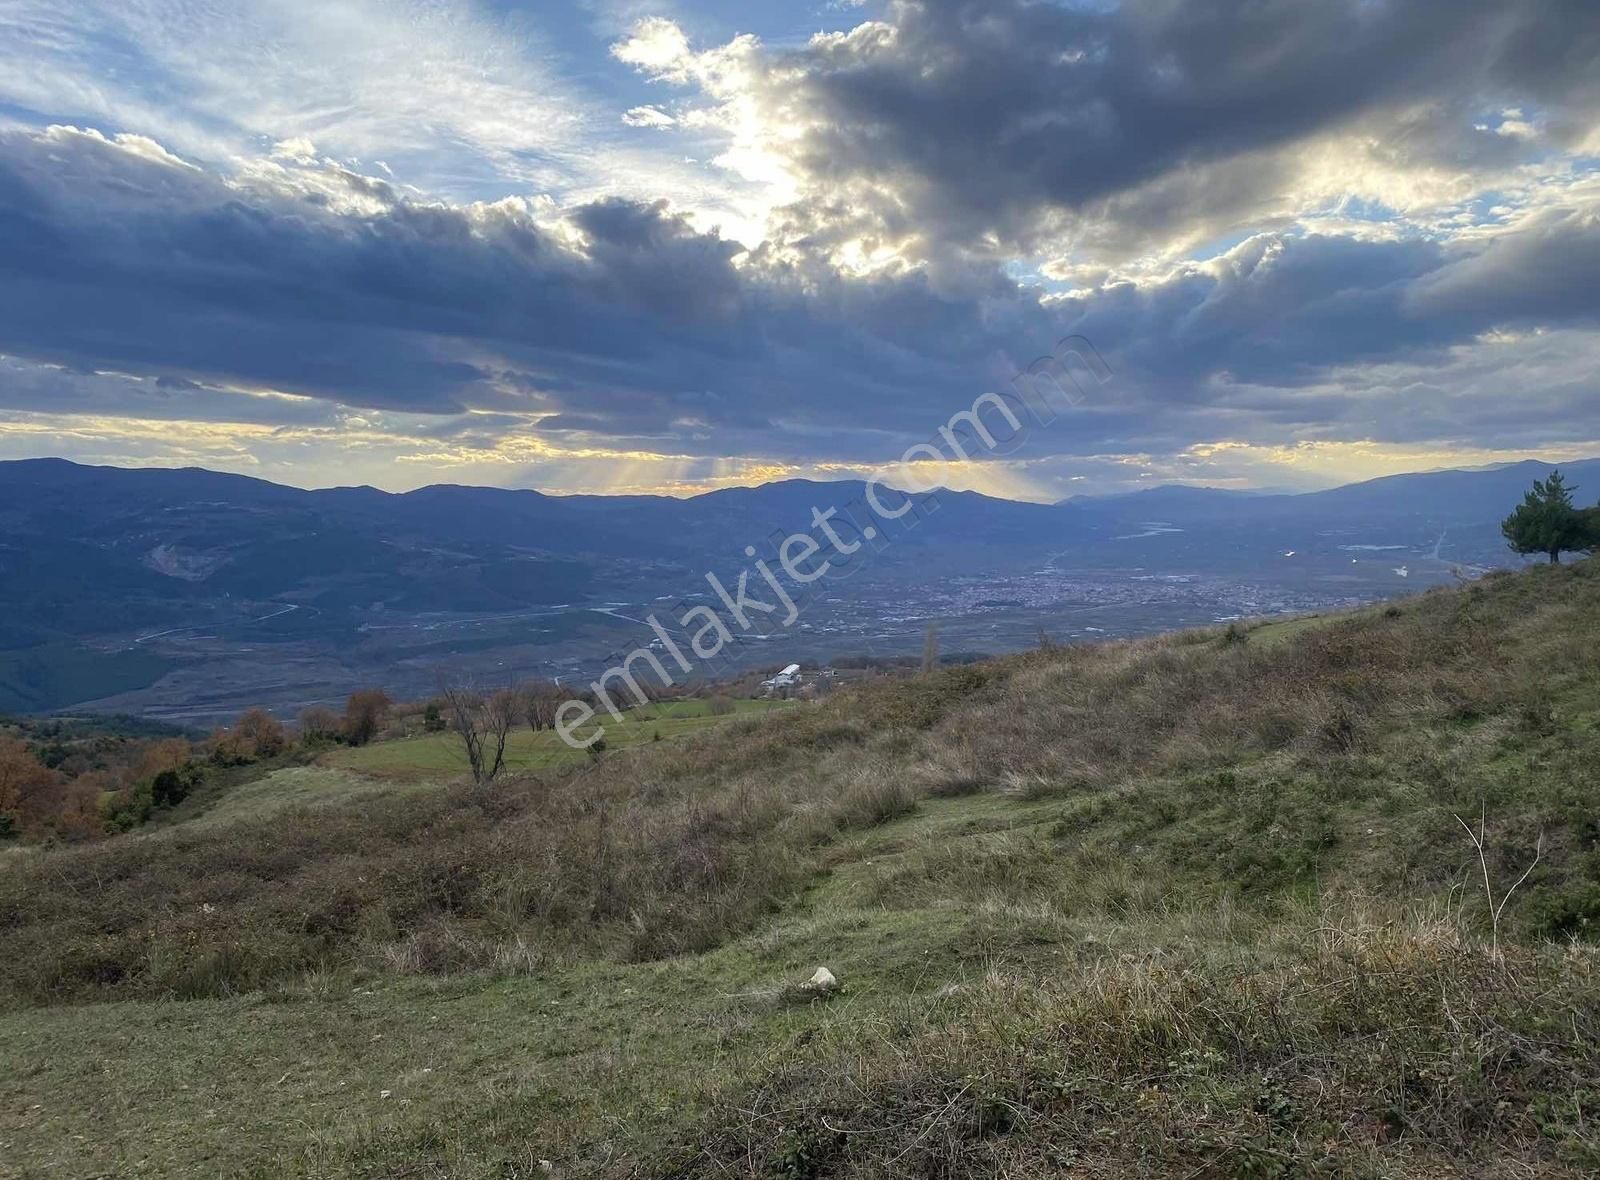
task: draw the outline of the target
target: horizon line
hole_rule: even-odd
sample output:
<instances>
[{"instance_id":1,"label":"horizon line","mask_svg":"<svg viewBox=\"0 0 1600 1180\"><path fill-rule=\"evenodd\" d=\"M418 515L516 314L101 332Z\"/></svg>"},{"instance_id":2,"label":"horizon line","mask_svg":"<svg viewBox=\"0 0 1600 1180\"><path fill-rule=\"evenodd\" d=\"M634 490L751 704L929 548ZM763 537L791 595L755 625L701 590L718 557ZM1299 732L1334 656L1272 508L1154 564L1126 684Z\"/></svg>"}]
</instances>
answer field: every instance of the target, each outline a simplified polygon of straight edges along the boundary
<instances>
[{"instance_id":1,"label":"horizon line","mask_svg":"<svg viewBox=\"0 0 1600 1180\"><path fill-rule=\"evenodd\" d=\"M177 465L154 463L126 466L109 463L88 463L62 456L42 455L0 460L0 468L34 464L60 464L88 471L198 473L253 482L306 494L364 491L387 497L401 497L442 489L532 494L550 499L661 500L689 502L720 494L802 484L824 487L868 483L866 478L819 479L797 476L749 484L733 484L682 495L660 492L600 492L548 491L534 487L445 482L428 483L405 491L391 491L368 484L334 484L309 486L193 464ZM1174 488L1262 498L1274 496L1297 497L1368 485L1392 479L1431 475L1485 473L1532 464L1551 469L1600 461L1600 455L1560 460L1533 457L1471 467L1440 467L1398 472L1298 491L1272 487L1240 488L1174 480L1122 492L1088 493L1051 500L1025 500L939 485L912 494L888 481L878 480L882 486L903 495L971 495L998 503L1057 508L1079 500L1100 501L1131 497Z\"/></svg>"}]
</instances>

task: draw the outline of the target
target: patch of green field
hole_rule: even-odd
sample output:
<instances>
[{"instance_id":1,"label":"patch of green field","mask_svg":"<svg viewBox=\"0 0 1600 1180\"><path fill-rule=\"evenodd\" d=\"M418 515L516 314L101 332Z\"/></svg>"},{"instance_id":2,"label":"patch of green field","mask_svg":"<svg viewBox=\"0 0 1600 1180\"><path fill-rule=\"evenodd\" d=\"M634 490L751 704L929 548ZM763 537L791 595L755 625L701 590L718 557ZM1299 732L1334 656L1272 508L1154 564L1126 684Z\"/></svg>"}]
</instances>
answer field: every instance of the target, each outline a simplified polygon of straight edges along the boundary
<instances>
[{"instance_id":1,"label":"patch of green field","mask_svg":"<svg viewBox=\"0 0 1600 1180\"><path fill-rule=\"evenodd\" d=\"M1463 945L1384 923L1325 958L1310 949L1308 934L1328 935L1328 917L1311 909L1282 927L1211 903L1118 915L1059 896L1024 899L999 879L957 903L971 884L948 876L948 864L1043 850L1039 827L1066 807L990 796L924 800L913 813L843 843L817 886L759 930L709 952L652 963L524 964L521 975L435 979L368 971L322 975L263 994L183 1002L107 1003L0 1013L0 1135L10 1176L31 1177L537 1177L546 1159L568 1176L795 1176L790 1158L836 1161L800 1175L849 1176L848 1151L888 1138L884 1159L926 1161L953 1148L913 1133L943 1110L957 1112L956 1142L989 1101L1020 1103L1038 1120L1052 1101L1065 1104L1048 1129L994 1140L1038 1169L1032 1148L1112 1159L1118 1145L1093 1130L1111 1101L1136 1104L1145 1138L1188 1172L1254 1143L1263 1161L1312 1166L1337 1124L1307 1123L1322 1087L1353 1083L1346 1071L1407 1069L1419 1126L1437 1088L1519 1086L1504 1070L1486 1080L1470 1055L1507 1015L1468 973L1481 968ZM1542 1160L1539 1175L1578 1178L1595 1155L1580 1113L1549 1109L1541 1117L1566 1158ZM1433 1138L1366 1159L1375 1178L1447 1174ZM1277 1038L1288 1061L1307 1046L1347 1054L1304 1094L1266 1062ZM1589 954L1538 967L1567 1003L1600 964ZM1545 1031L1544 1069L1583 1058L1568 1036L1527 1010L1528 1032ZM836 972L845 989L827 1002L797 1001L794 986L821 964ZM1272 1100L1296 1111L1281 1123L1226 1123L1221 1110ZM1234 992L1241 979L1271 979L1293 963L1299 991ZM1443 1017L1470 1004L1476 1024L1458 1045ZM1335 1049L1338 1034L1308 1031L1323 1020L1349 1029L1349 1048ZM884 888L902 873L925 878L914 894ZM1185 1117L1211 1128L1208 1141L1176 1134ZM1101 1028L1123 1046L1080 1047ZM1395 1027L1393 1050L1373 1049L1373 1034ZM1440 1019L1403 1024L1416 1001ZM922 872L941 851L952 859L931 877ZM1140 1030L1138 1021L1170 1019L1175 1027ZM895 1117L923 1120L900 1132Z\"/></svg>"},{"instance_id":2,"label":"patch of green field","mask_svg":"<svg viewBox=\"0 0 1600 1180\"><path fill-rule=\"evenodd\" d=\"M329 767L402 781L443 780L467 773L468 766L458 738L449 731L331 751L323 760ZM622 721L603 720L604 740L609 751L661 740L665 741L704 731L731 718L712 714L707 701L691 700L648 705L625 713ZM513 771L538 770L586 762L586 751L568 746L555 732L519 728L511 734L506 753L506 767ZM798 707L794 702L743 700L735 702L734 716L745 717ZM594 730L592 724L577 731L584 738Z\"/></svg>"},{"instance_id":3,"label":"patch of green field","mask_svg":"<svg viewBox=\"0 0 1600 1180\"><path fill-rule=\"evenodd\" d=\"M1398 602L1337 613L1303 615L1259 623L1248 628L1248 641L1259 650L1272 650L1306 634L1340 623L1372 617L1387 611L1404 611L1405 607Z\"/></svg>"},{"instance_id":4,"label":"patch of green field","mask_svg":"<svg viewBox=\"0 0 1600 1180\"><path fill-rule=\"evenodd\" d=\"M1305 616L1265 623L1250 629L1248 633L1250 643L1264 650L1285 644L1297 636L1326 624L1328 616Z\"/></svg>"},{"instance_id":5,"label":"patch of green field","mask_svg":"<svg viewBox=\"0 0 1600 1180\"><path fill-rule=\"evenodd\" d=\"M156 1176L221 1174L275 1178L289 1175L406 1174L407 1160L443 1149L441 1176L535 1176L539 1158L569 1159L598 1122L634 1149L672 1130L686 1110L705 1109L734 1079L757 1080L771 1066L775 1046L848 1041L854 1023L919 995L926 1004L941 985L979 976L987 964L953 946L965 923L952 913L914 924L880 912L789 924L764 938L667 964L580 967L489 983L372 978L297 995L143 1004L113 1004L0 1016L9 1065L0 1077L0 1138L15 1176ZM806 978L824 960L849 973L849 992L832 1006L783 1004L780 989ZM947 953L928 958L942 931Z\"/></svg>"},{"instance_id":6,"label":"patch of green field","mask_svg":"<svg viewBox=\"0 0 1600 1180\"><path fill-rule=\"evenodd\" d=\"M584 1160L601 1171L593 1128L606 1125L611 1147L640 1154L694 1153L687 1139L664 1151L690 1114L709 1111L735 1087L758 1084L781 1061L854 1051L862 1035L942 1018L954 995L998 971L1046 968L1114 942L1144 951L1208 937L1182 921L1133 933L1094 917L1041 929L1038 915L990 905L970 912L929 898L910 905L883 905L875 891L876 874L934 834L975 833L1042 818L1041 808L1012 800L975 797L926 801L912 814L840 847L834 871L764 929L704 954L645 964L526 965L526 977L439 980L363 972L315 978L277 992L211 1000L103 1004L0 1013L0 1036L10 1063L0 1077L0 1139L18 1176L195 1176L209 1167L239 1176L407 1175L418 1157L432 1159L440 1176L535 1176L539 1159ZM821 964L837 972L846 989L829 1003L794 1003L788 995Z\"/></svg>"},{"instance_id":7,"label":"patch of green field","mask_svg":"<svg viewBox=\"0 0 1600 1180\"><path fill-rule=\"evenodd\" d=\"M321 766L294 766L280 769L226 791L214 805L187 823L195 827L221 827L240 822L248 822L289 808L357 803L391 794L397 789L397 784L381 781L343 769Z\"/></svg>"}]
</instances>

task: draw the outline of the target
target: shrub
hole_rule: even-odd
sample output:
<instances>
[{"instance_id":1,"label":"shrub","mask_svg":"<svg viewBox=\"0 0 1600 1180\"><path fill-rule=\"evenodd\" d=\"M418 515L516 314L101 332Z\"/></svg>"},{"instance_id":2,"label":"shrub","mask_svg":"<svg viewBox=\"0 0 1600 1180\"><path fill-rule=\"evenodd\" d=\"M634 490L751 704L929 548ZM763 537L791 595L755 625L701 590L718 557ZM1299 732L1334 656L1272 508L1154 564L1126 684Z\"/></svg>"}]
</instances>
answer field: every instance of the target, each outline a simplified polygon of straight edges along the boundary
<instances>
[{"instance_id":1,"label":"shrub","mask_svg":"<svg viewBox=\"0 0 1600 1180\"><path fill-rule=\"evenodd\" d=\"M125 833L149 821L154 811L153 784L148 780L102 796L100 803L100 816L104 830L115 833Z\"/></svg>"},{"instance_id":2,"label":"shrub","mask_svg":"<svg viewBox=\"0 0 1600 1180\"><path fill-rule=\"evenodd\" d=\"M382 689L365 689L351 694L347 701L343 724L344 736L350 744L358 746L366 745L377 735L393 703Z\"/></svg>"},{"instance_id":3,"label":"shrub","mask_svg":"<svg viewBox=\"0 0 1600 1180\"><path fill-rule=\"evenodd\" d=\"M150 799L155 807L172 807L183 801L201 781L202 773L199 767L192 764L180 769L162 771L150 781Z\"/></svg>"},{"instance_id":4,"label":"shrub","mask_svg":"<svg viewBox=\"0 0 1600 1180\"><path fill-rule=\"evenodd\" d=\"M339 741L343 735L343 723L339 714L325 706L314 706L306 709L300 714L299 722L302 741L314 745L324 745Z\"/></svg>"},{"instance_id":5,"label":"shrub","mask_svg":"<svg viewBox=\"0 0 1600 1180\"><path fill-rule=\"evenodd\" d=\"M235 725L233 732L247 755L247 760L256 760L275 757L284 751L288 743L283 725L262 708L247 711Z\"/></svg>"}]
</instances>

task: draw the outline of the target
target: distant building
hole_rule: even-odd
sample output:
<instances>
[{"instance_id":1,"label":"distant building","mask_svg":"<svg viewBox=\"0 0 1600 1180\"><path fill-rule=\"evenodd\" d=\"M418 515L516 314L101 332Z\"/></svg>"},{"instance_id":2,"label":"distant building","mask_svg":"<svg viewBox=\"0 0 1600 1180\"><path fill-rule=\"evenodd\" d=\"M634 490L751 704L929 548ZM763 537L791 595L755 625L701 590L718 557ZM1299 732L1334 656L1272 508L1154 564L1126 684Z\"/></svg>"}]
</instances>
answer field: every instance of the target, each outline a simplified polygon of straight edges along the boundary
<instances>
[{"instance_id":1,"label":"distant building","mask_svg":"<svg viewBox=\"0 0 1600 1180\"><path fill-rule=\"evenodd\" d=\"M799 664L789 664L774 676L762 682L762 687L766 696L785 696L802 682Z\"/></svg>"}]
</instances>

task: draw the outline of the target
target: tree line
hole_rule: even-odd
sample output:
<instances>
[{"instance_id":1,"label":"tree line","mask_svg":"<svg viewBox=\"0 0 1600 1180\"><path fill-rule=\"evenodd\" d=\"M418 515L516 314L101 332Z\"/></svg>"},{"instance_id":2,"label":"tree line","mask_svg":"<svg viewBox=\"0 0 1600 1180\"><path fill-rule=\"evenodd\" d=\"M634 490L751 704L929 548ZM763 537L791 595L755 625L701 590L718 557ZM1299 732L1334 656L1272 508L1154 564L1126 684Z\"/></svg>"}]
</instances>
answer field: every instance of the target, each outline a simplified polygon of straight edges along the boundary
<instances>
[{"instance_id":1,"label":"tree line","mask_svg":"<svg viewBox=\"0 0 1600 1180\"><path fill-rule=\"evenodd\" d=\"M333 743L364 745L380 734L394 705L381 689L364 689L349 695L342 713L326 707L312 707L301 714L297 730L289 728L264 709L249 709L230 726L216 729L207 737L172 736L144 737L117 732L113 722L52 720L0 723L0 840L81 841L130 830L177 806L207 782L235 768L298 755L312 756Z\"/></svg>"}]
</instances>

